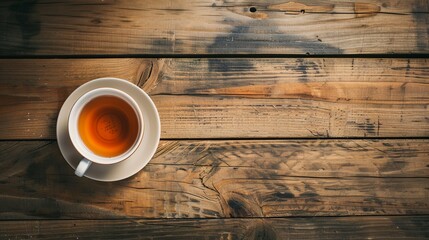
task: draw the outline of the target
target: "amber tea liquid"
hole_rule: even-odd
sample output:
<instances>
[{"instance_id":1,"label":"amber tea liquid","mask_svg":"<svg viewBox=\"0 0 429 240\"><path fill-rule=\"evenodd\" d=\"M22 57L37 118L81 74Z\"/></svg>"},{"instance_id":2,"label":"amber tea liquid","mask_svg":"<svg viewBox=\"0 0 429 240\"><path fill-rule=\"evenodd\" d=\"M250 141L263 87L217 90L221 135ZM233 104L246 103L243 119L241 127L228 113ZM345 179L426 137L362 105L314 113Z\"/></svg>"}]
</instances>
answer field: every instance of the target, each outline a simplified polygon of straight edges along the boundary
<instances>
[{"instance_id":1,"label":"amber tea liquid","mask_svg":"<svg viewBox=\"0 0 429 240\"><path fill-rule=\"evenodd\" d=\"M80 137L89 150L90 150L94 153L103 157L114 157L126 152L126 151L132 147L136 140L139 130L138 118L133 108L125 101L120 98L113 96L101 96L93 99L84 106L78 118L78 129Z\"/></svg>"}]
</instances>

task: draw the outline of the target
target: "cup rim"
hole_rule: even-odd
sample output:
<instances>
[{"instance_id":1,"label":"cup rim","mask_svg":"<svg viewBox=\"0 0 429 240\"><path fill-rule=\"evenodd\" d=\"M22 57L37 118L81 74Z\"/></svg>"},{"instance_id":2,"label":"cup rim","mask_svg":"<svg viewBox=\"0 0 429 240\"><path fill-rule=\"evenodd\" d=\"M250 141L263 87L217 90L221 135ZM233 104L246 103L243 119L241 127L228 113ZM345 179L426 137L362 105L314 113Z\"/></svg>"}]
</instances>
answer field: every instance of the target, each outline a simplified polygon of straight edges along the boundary
<instances>
[{"instance_id":1,"label":"cup rim","mask_svg":"<svg viewBox=\"0 0 429 240\"><path fill-rule=\"evenodd\" d=\"M140 108L135 100L125 92L118 89L107 87L100 87L87 92L78 98L78 100L73 104L68 117L68 126L69 136L74 147L82 156L82 157L99 164L114 164L123 161L132 155L136 150L142 141L144 133L144 120ZM133 109L138 119L138 136L132 146L125 152L119 155L112 157L104 157L96 154L89 149L83 142L78 131L78 118L84 106L92 100L101 96L113 96L118 97L127 102Z\"/></svg>"}]
</instances>

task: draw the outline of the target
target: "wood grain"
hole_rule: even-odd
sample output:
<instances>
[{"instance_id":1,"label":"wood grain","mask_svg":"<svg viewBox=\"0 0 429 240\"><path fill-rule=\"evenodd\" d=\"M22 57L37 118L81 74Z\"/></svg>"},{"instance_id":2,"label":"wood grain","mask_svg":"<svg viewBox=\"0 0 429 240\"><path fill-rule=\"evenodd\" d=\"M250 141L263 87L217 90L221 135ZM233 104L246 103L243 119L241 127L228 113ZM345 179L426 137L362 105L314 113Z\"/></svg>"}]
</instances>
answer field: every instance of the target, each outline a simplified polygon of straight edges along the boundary
<instances>
[{"instance_id":1,"label":"wood grain","mask_svg":"<svg viewBox=\"0 0 429 240\"><path fill-rule=\"evenodd\" d=\"M402 1L390 0L342 1L328 0L270 1L258 2L243 0L232 1L212 0L179 1L174 3L169 0L150 1L124 0L85 1L81 0L72 3L65 1L18 1L8 0L0 2L0 33L0 56L59 55L139 54L317 54L383 54L406 53L428 53L429 49L428 35L429 5L427 1L417 0Z\"/></svg>"},{"instance_id":2,"label":"wood grain","mask_svg":"<svg viewBox=\"0 0 429 240\"><path fill-rule=\"evenodd\" d=\"M133 177L119 182L105 183L74 176L73 171L63 159L55 141L0 141L0 219L109 219L134 217L153 218L198 218L318 216L396 215L429 214L429 190L427 186L429 171L429 140L425 139L410 140L305 140L189 141L162 141L155 156L145 168Z\"/></svg>"},{"instance_id":3,"label":"wood grain","mask_svg":"<svg viewBox=\"0 0 429 240\"><path fill-rule=\"evenodd\" d=\"M103 59L7 59L0 60L0 116L0 139L54 139L56 118L60 108L67 97L75 88L92 79L107 76L123 78L135 83L149 93L157 106L160 114L162 126L162 138L295 138L364 137L429 137L429 64L427 59L335 58L291 58L251 59L247 58L231 59L129 59L125 58Z\"/></svg>"},{"instance_id":4,"label":"wood grain","mask_svg":"<svg viewBox=\"0 0 429 240\"><path fill-rule=\"evenodd\" d=\"M0 221L0 237L6 239L119 239L244 239L355 239L424 239L429 237L429 216L416 216L394 217L351 217L345 218L329 217L308 218L248 219L206 219L202 220L166 219L161 220L141 219L117 220L85 220L21 221Z\"/></svg>"}]
</instances>

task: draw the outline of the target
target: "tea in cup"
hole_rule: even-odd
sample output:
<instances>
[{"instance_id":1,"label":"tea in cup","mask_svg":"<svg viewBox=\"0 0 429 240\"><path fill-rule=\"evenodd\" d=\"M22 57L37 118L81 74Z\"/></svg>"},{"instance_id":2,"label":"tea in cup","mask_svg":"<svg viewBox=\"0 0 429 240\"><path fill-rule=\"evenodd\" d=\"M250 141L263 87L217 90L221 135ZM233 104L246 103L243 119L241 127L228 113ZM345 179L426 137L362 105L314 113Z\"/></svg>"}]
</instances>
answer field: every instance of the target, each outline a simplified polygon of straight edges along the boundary
<instances>
[{"instance_id":1,"label":"tea in cup","mask_svg":"<svg viewBox=\"0 0 429 240\"><path fill-rule=\"evenodd\" d=\"M76 176L83 176L93 162L100 164L112 164L117 163L126 159L135 152L143 137L143 119L142 114L137 104L134 99L124 92L113 88L98 88L86 93L77 100L70 113L68 121L68 128L71 141L75 148L83 157L75 171Z\"/></svg>"}]
</instances>

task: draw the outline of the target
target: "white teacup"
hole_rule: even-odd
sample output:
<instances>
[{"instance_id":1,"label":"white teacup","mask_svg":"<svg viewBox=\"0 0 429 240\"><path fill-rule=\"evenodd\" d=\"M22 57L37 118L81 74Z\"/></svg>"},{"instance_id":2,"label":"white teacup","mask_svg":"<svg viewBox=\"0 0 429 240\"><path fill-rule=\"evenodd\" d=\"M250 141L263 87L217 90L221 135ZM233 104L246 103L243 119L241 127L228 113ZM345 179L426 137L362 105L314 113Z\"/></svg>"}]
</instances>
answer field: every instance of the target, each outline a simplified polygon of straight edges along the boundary
<instances>
[{"instance_id":1,"label":"white teacup","mask_svg":"<svg viewBox=\"0 0 429 240\"><path fill-rule=\"evenodd\" d=\"M76 149L83 157L75 170L75 174L80 177L84 175L93 162L100 164L114 164L124 160L131 156L138 147L143 137L143 116L135 100L126 93L117 89L111 88L99 88L88 92L79 98L73 106L70 113L68 121L68 129L70 138L72 143Z\"/></svg>"}]
</instances>

